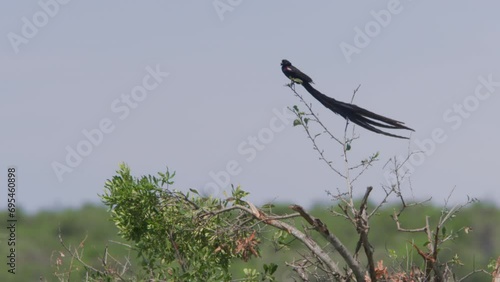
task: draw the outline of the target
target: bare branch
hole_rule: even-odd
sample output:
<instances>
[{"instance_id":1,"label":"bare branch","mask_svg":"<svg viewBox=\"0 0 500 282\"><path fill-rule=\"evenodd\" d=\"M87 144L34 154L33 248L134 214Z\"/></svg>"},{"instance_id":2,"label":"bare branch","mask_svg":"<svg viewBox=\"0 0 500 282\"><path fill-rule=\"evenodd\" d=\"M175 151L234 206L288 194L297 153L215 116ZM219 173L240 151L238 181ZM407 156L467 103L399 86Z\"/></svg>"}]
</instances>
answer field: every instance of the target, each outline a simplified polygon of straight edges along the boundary
<instances>
[{"instance_id":1,"label":"bare branch","mask_svg":"<svg viewBox=\"0 0 500 282\"><path fill-rule=\"evenodd\" d=\"M337 237L330 232L325 224L318 219L308 214L301 206L297 205L291 205L290 208L300 213L303 218L317 231L328 241L329 241L333 246L339 253L353 271L356 277L357 281L364 281L364 272L357 261L353 257L348 250Z\"/></svg>"},{"instance_id":2,"label":"bare branch","mask_svg":"<svg viewBox=\"0 0 500 282\"><path fill-rule=\"evenodd\" d=\"M308 109L310 113L314 118L317 123L323 128L324 132L328 134L330 137L336 141L341 145L344 145L343 142L342 142L332 134L329 130L320 120L317 116L312 109L311 105L306 102L300 94L298 94L292 85L288 85L292 90L295 94Z\"/></svg>"},{"instance_id":3,"label":"bare branch","mask_svg":"<svg viewBox=\"0 0 500 282\"><path fill-rule=\"evenodd\" d=\"M361 86L361 84L359 84L357 88L353 91L353 94L351 98L351 102L350 103L352 104L354 100L355 96L356 95L358 91Z\"/></svg>"},{"instance_id":4,"label":"bare branch","mask_svg":"<svg viewBox=\"0 0 500 282\"><path fill-rule=\"evenodd\" d=\"M101 271L84 262L81 257L81 256L75 248L75 251L72 251L70 247L66 246L62 238L61 230L59 230L59 234L58 235L60 243L65 250L71 255L72 260L75 259L79 262L87 269L104 276L106 275L106 272ZM116 273L112 274L114 275L122 281L126 281L125 280L120 274ZM79 246L83 246L87 238L87 236L80 242ZM69 279L71 274L71 270L68 274L68 281Z\"/></svg>"},{"instance_id":5,"label":"bare branch","mask_svg":"<svg viewBox=\"0 0 500 282\"><path fill-rule=\"evenodd\" d=\"M296 264L294 264L286 263L286 265L290 266L299 276L304 282L308 282L310 281L307 274L305 270L307 266L308 260L303 260L303 261Z\"/></svg>"},{"instance_id":6,"label":"bare branch","mask_svg":"<svg viewBox=\"0 0 500 282\"><path fill-rule=\"evenodd\" d=\"M373 248L369 242L368 235L370 227L369 228L369 223L367 215L367 206L368 198L370 194L374 187L368 187L362 200L360 206L359 211L356 217L357 226L357 230L360 235L360 241L363 246L368 262L369 267L369 271L370 277L372 281L376 281L377 279L375 271L375 265L373 256L374 256L373 252Z\"/></svg>"},{"instance_id":7,"label":"bare branch","mask_svg":"<svg viewBox=\"0 0 500 282\"><path fill-rule=\"evenodd\" d=\"M408 229L402 228L400 223L399 220L399 214L398 214L395 212L394 211L393 218L393 219L396 223L397 229L398 231L407 232L424 232L427 230L427 226L422 227L420 228ZM427 215L426 220L428 220L428 216Z\"/></svg>"},{"instance_id":8,"label":"bare branch","mask_svg":"<svg viewBox=\"0 0 500 282\"><path fill-rule=\"evenodd\" d=\"M217 213L225 212L236 209L242 210L265 224L273 226L288 233L292 235L300 241L307 247L319 258L325 263L331 272L335 273L340 274L340 270L336 262L333 261L329 256L317 243L295 227L265 214L264 212L258 209L252 204L249 202L245 202L250 206L248 207L239 205L235 205L230 207L219 210Z\"/></svg>"}]
</instances>

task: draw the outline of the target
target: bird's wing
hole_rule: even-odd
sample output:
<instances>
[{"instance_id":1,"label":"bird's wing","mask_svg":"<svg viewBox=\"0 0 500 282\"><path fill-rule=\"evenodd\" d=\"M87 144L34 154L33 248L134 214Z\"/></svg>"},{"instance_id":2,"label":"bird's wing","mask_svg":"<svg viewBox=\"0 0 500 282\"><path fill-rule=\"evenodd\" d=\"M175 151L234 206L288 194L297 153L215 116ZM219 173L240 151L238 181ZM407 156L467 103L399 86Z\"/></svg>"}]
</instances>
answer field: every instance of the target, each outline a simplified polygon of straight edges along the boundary
<instances>
[{"instance_id":1,"label":"bird's wing","mask_svg":"<svg viewBox=\"0 0 500 282\"><path fill-rule=\"evenodd\" d=\"M283 71L287 77L288 77L295 82L299 83L300 84L307 82L308 83L312 83L312 79L307 75L305 74L295 67L291 65L289 66L287 66L283 67Z\"/></svg>"}]
</instances>

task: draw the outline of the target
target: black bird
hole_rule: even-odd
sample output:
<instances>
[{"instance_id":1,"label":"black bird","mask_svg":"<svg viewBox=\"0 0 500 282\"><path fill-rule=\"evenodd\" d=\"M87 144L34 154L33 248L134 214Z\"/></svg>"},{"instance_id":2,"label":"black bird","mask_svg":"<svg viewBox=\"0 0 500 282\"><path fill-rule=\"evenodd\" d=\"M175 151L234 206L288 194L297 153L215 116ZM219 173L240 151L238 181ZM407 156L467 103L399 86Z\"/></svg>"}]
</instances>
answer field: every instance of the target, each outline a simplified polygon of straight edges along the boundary
<instances>
[{"instance_id":1,"label":"black bird","mask_svg":"<svg viewBox=\"0 0 500 282\"><path fill-rule=\"evenodd\" d=\"M295 83L299 84L308 83L313 83L312 79L292 65L288 60L282 60L281 64L283 73L291 80Z\"/></svg>"},{"instance_id":2,"label":"black bird","mask_svg":"<svg viewBox=\"0 0 500 282\"><path fill-rule=\"evenodd\" d=\"M397 138L408 139L407 137L399 136L383 131L376 127L376 126L384 128L395 129L404 129L414 131L414 130L406 126L402 122L379 115L356 105L339 101L323 94L311 86L312 79L292 65L288 60L282 60L281 64L283 73L294 82L300 84L315 98L326 107L335 113L340 115L346 119L370 131Z\"/></svg>"}]
</instances>

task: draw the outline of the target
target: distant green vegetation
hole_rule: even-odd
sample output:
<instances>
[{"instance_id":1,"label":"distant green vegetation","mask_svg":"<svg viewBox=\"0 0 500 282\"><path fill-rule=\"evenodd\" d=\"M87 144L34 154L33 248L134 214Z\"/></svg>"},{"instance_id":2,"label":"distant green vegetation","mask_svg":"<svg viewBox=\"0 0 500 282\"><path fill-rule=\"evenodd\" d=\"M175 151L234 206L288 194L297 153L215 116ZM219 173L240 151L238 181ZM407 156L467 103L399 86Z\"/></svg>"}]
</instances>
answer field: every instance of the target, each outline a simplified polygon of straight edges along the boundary
<instances>
[{"instance_id":1,"label":"distant green vegetation","mask_svg":"<svg viewBox=\"0 0 500 282\"><path fill-rule=\"evenodd\" d=\"M17 263L15 276L4 271L0 271L0 281L39 281L41 276L47 281L58 281L53 273L65 271L71 259L67 254L63 258L59 253L64 251L58 237L60 233L65 244L73 248L78 246L84 240L82 251L83 260L96 267L101 267L100 259L104 253L105 247L109 245L109 252L118 257L125 257L129 251L122 245L114 244L109 241L124 242L119 237L115 226L109 219L109 214L103 206L87 205L79 209L72 209L60 211L43 211L33 215L28 215L18 209L17 240L16 244L17 256ZM5 233L2 229L0 237L0 253L5 254L7 246L5 239ZM74 272L72 281L80 281L85 272ZM7 212L0 212L0 221L6 222ZM75 269L83 270L82 265L74 261ZM57 269L56 264L57 258L61 258L62 265Z\"/></svg>"},{"instance_id":2,"label":"distant green vegetation","mask_svg":"<svg viewBox=\"0 0 500 282\"><path fill-rule=\"evenodd\" d=\"M59 242L59 232L62 236L65 244L73 250L77 246L84 262L98 269L103 270L102 261L107 245L109 256L124 263L129 256L133 272L126 275L127 279L141 278L140 265L136 253L125 246L114 242L127 243L117 235L117 229L110 220L110 215L104 207L87 205L79 209L58 211L45 211L32 215L18 212L17 249L17 267L15 277L4 270L0 272L0 281L39 281L40 277L45 281L58 281L55 273L63 273L71 268L73 272L71 276L71 281L83 281L85 276L85 267L80 263L73 260ZM476 268L486 268L491 261L500 255L500 209L491 204L477 203L464 209L446 225L447 232L458 232L458 237L440 252L448 259L457 259L464 265L456 270L457 275L464 275ZM384 260L384 265L388 267L413 263L420 266L422 261L409 243L412 239L417 246L423 249L426 239L420 235L398 232L390 216L395 206L386 205L381 211L380 215L372 219L370 234L377 260ZM290 242L290 249L278 251L269 242L263 241L260 246L261 258L251 260L247 262L237 261L231 267L234 278L243 277L242 268L261 268L262 263L275 263L279 265L275 276L278 281L284 281L279 277L284 277L292 271L282 264L300 256L294 241ZM316 206L309 212L322 220L352 250L357 243L357 235L350 224L345 220L335 217L328 211L330 207ZM441 207L429 205L406 210L401 219L404 226L408 228L422 227L426 216L431 216L431 221L436 221L440 214ZM6 231L1 231L0 236L0 253L6 254ZM286 205L279 205L273 208L273 213L292 213ZM467 281L492 281L487 275L477 274ZM6 212L0 212L0 221L6 222ZM462 227L471 227L467 234ZM108 256L108 264L114 263ZM300 225L301 219L295 219Z\"/></svg>"}]
</instances>

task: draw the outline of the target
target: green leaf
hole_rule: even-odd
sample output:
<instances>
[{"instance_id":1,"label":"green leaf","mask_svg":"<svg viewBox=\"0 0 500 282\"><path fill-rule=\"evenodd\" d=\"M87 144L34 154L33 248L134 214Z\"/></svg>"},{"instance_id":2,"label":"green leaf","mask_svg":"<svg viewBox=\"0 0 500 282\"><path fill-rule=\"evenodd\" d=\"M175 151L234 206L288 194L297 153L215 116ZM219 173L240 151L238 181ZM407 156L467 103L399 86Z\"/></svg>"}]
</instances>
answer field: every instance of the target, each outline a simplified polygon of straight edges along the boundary
<instances>
[{"instance_id":1,"label":"green leaf","mask_svg":"<svg viewBox=\"0 0 500 282\"><path fill-rule=\"evenodd\" d=\"M394 249L390 249L388 250L389 252L389 257L394 260L397 259L398 255L397 257L397 253Z\"/></svg>"},{"instance_id":2,"label":"green leaf","mask_svg":"<svg viewBox=\"0 0 500 282\"><path fill-rule=\"evenodd\" d=\"M275 270L276 271L278 267L278 265L274 263L270 263L268 266L269 272L269 274L272 274L270 275L274 274Z\"/></svg>"},{"instance_id":3,"label":"green leaf","mask_svg":"<svg viewBox=\"0 0 500 282\"><path fill-rule=\"evenodd\" d=\"M263 209L270 209L274 207L275 207L275 205L271 203L267 203L269 204L265 204L260 207Z\"/></svg>"},{"instance_id":4,"label":"green leaf","mask_svg":"<svg viewBox=\"0 0 500 282\"><path fill-rule=\"evenodd\" d=\"M301 124L301 121L299 119L295 119L293 123L293 126L297 126Z\"/></svg>"},{"instance_id":5,"label":"green leaf","mask_svg":"<svg viewBox=\"0 0 500 282\"><path fill-rule=\"evenodd\" d=\"M304 118L304 121L306 125L307 125L310 119L308 118Z\"/></svg>"}]
</instances>

